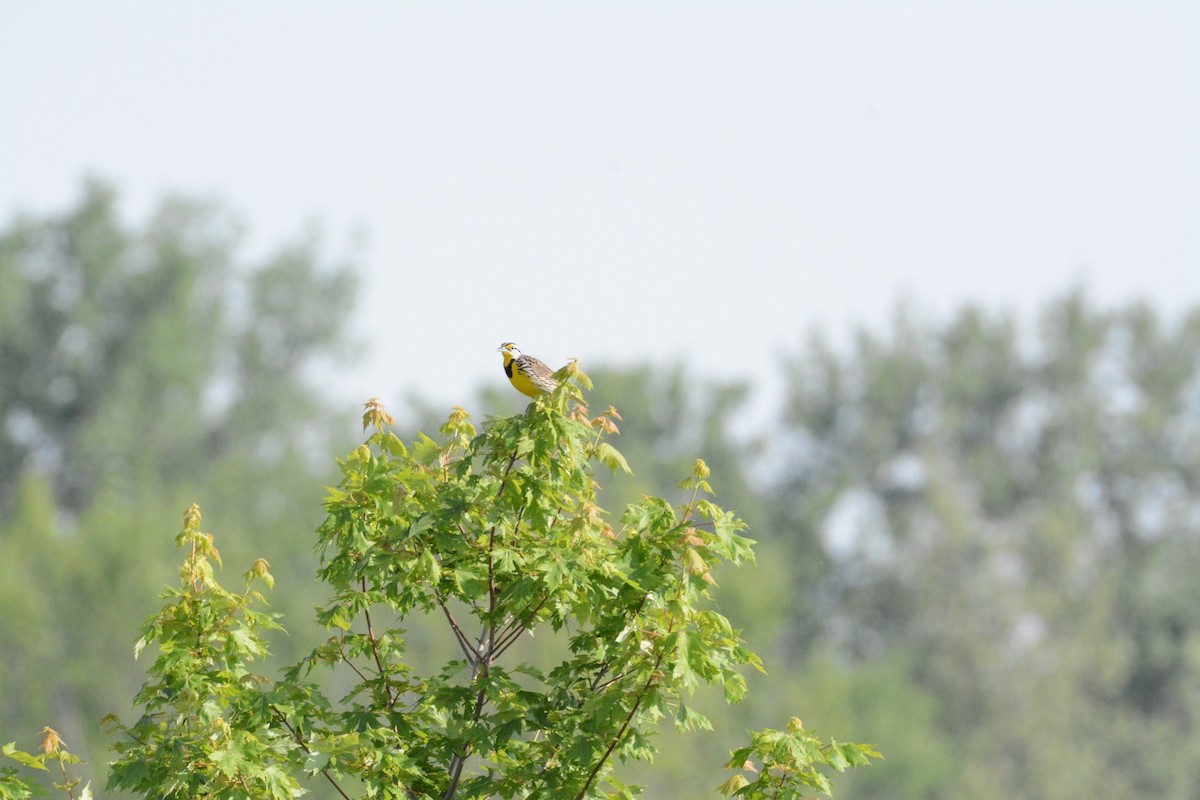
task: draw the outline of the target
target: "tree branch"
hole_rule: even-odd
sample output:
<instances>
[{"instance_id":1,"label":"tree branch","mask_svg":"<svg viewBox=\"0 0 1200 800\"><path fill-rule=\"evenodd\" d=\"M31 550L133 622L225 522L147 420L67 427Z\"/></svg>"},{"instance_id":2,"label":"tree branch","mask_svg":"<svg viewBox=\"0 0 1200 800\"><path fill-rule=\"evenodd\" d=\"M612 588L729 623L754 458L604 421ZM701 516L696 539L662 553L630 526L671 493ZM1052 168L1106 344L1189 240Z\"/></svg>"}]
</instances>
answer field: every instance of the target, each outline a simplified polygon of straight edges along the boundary
<instances>
[{"instance_id":1,"label":"tree branch","mask_svg":"<svg viewBox=\"0 0 1200 800\"><path fill-rule=\"evenodd\" d=\"M469 641L444 602L440 597L436 597L437 601L445 616L468 663L473 665L477 659L478 654L473 651Z\"/></svg>"},{"instance_id":2,"label":"tree branch","mask_svg":"<svg viewBox=\"0 0 1200 800\"><path fill-rule=\"evenodd\" d=\"M272 704L270 707L272 711L288 731L300 747L309 755L313 755L313 751L308 747L303 738L287 720L285 716ZM327 780L331 785L345 800L349 800L349 797L332 776L328 772L327 768L323 768L319 771Z\"/></svg>"},{"instance_id":3,"label":"tree branch","mask_svg":"<svg viewBox=\"0 0 1200 800\"><path fill-rule=\"evenodd\" d=\"M473 662L471 680L481 679L486 682L490 674L490 667L495 651L495 640L496 628L495 617L497 598L495 575L494 550L497 525L493 523L488 535L488 610L478 643L476 657ZM461 753L456 753L452 758L449 770L450 779L442 800L451 800L455 795L470 748L469 743ZM486 705L486 683L478 691L471 721L472 725L478 722ZM517 459L517 455L514 449L503 474L496 496L496 501L502 496L507 479ZM523 505L518 514L518 520L525 509Z\"/></svg>"},{"instance_id":4,"label":"tree branch","mask_svg":"<svg viewBox=\"0 0 1200 800\"><path fill-rule=\"evenodd\" d=\"M344 635L338 639L339 651L342 661L354 671L361 681L366 682L369 681L362 671L358 669L356 665L352 661L346 654L344 647Z\"/></svg>"},{"instance_id":5,"label":"tree branch","mask_svg":"<svg viewBox=\"0 0 1200 800\"><path fill-rule=\"evenodd\" d=\"M363 611L372 652L379 672L380 679L383 683L384 691L387 698L389 710L394 708L396 700L391 690L378 646L378 641L374 633L368 604L364 606ZM367 591L365 575L361 579L361 589L364 595Z\"/></svg>"},{"instance_id":6,"label":"tree branch","mask_svg":"<svg viewBox=\"0 0 1200 800\"><path fill-rule=\"evenodd\" d=\"M548 601L550 595L546 595L530 612L525 615L524 619L514 617L508 621L497 637L494 654L497 658L505 652L528 628L530 622Z\"/></svg>"},{"instance_id":7,"label":"tree branch","mask_svg":"<svg viewBox=\"0 0 1200 800\"><path fill-rule=\"evenodd\" d=\"M646 682L643 686L617 734L609 745L604 754L595 764L583 786L575 796L574 800L582 800L606 761L610 758L615 749L625 735L645 696L654 681L663 657L661 653L656 660L654 665Z\"/></svg>"}]
</instances>

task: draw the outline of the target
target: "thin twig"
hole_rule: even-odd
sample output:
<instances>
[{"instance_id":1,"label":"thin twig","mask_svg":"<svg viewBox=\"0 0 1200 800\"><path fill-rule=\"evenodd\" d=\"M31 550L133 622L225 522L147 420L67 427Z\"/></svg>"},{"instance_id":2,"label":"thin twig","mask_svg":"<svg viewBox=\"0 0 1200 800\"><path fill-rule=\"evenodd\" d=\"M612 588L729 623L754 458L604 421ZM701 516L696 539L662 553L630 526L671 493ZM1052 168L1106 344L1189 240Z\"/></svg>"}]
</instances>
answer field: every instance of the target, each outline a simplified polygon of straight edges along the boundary
<instances>
[{"instance_id":1,"label":"thin twig","mask_svg":"<svg viewBox=\"0 0 1200 800\"><path fill-rule=\"evenodd\" d=\"M311 756L313 752L307 745L303 738L295 728L289 723L284 715L272 704L270 708L279 720L288 730L294 739L305 752ZM332 786L345 800L349 800L348 796L333 777L329 774L327 768L321 768L320 772Z\"/></svg>"},{"instance_id":2,"label":"thin twig","mask_svg":"<svg viewBox=\"0 0 1200 800\"><path fill-rule=\"evenodd\" d=\"M549 599L547 594L523 619L516 617L512 618L501 631L497 638L494 654L497 658L513 645L528 628L532 620Z\"/></svg>"},{"instance_id":3,"label":"thin twig","mask_svg":"<svg viewBox=\"0 0 1200 800\"><path fill-rule=\"evenodd\" d=\"M438 597L437 602L444 613L458 643L464 654L468 663L473 663L478 656L472 650L468 640L455 619L442 599Z\"/></svg>"},{"instance_id":4,"label":"thin twig","mask_svg":"<svg viewBox=\"0 0 1200 800\"><path fill-rule=\"evenodd\" d=\"M663 657L661 653L656 660L654 668L650 671L650 675L645 684L640 691L634 703L617 734L609 745L604 754L595 764L583 786L573 800L581 800L585 795L602 767L606 762L624 736L633 718L636 714L647 692L653 683Z\"/></svg>"},{"instance_id":5,"label":"thin twig","mask_svg":"<svg viewBox=\"0 0 1200 800\"><path fill-rule=\"evenodd\" d=\"M602 683L593 685L592 690L594 692L603 690L623 679L628 673L623 672Z\"/></svg>"},{"instance_id":6,"label":"thin twig","mask_svg":"<svg viewBox=\"0 0 1200 800\"><path fill-rule=\"evenodd\" d=\"M379 672L380 679L383 683L384 691L388 701L388 710L394 709L396 701L389 683L378 646L378 641L374 633L368 604L364 606L363 611L372 652ZM364 575L361 579L361 588L364 595L366 594L366 579Z\"/></svg>"},{"instance_id":7,"label":"thin twig","mask_svg":"<svg viewBox=\"0 0 1200 800\"><path fill-rule=\"evenodd\" d=\"M466 759L470 752L469 743L461 753L455 753L451 760L449 769L450 779L447 789L443 796L443 800L451 800L455 795ZM484 656L484 651L483 647L487 637L487 627L481 633L477 647L477 655L472 665L471 680L473 684L482 670L486 673L487 667L487 660ZM472 722L477 722L481 714L486 694L486 686L480 690L477 696Z\"/></svg>"},{"instance_id":8,"label":"thin twig","mask_svg":"<svg viewBox=\"0 0 1200 800\"><path fill-rule=\"evenodd\" d=\"M581 800L587 792L601 769L625 735L647 692L653 683L664 656L660 651L646 682L639 692L636 700L626 717L619 731L602 756L593 768L583 786L575 797L575 800ZM601 685L599 681L610 670L611 661L605 661L592 684L593 692ZM681 523L686 523L693 511L699 487L694 487L691 499ZM634 610L632 618L636 619L649 597L648 593L642 596ZM603 685L608 687L622 676L618 676ZM660 566L665 564L667 557L664 553Z\"/></svg>"},{"instance_id":9,"label":"thin twig","mask_svg":"<svg viewBox=\"0 0 1200 800\"><path fill-rule=\"evenodd\" d=\"M340 654L343 662L352 669L362 682L366 682L369 680L364 673L357 668L357 667L346 654L344 647L344 637L339 637L338 642Z\"/></svg>"},{"instance_id":10,"label":"thin twig","mask_svg":"<svg viewBox=\"0 0 1200 800\"><path fill-rule=\"evenodd\" d=\"M67 771L64 760L61 757L58 762L63 781L62 786L57 788L65 788L70 799L71 800L75 800L75 795L73 789L78 782L72 783Z\"/></svg>"}]
</instances>

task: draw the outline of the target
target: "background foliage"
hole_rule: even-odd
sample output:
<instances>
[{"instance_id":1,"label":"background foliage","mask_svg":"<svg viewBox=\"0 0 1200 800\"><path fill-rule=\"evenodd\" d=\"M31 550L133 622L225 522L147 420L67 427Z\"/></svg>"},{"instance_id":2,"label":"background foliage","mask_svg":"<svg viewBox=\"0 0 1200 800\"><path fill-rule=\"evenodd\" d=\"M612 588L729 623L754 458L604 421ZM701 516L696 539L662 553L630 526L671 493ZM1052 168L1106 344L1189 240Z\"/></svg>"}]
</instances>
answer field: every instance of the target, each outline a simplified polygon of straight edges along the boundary
<instances>
[{"instance_id":1,"label":"background foliage","mask_svg":"<svg viewBox=\"0 0 1200 800\"><path fill-rule=\"evenodd\" d=\"M1200 587L1194 579L1200 554L1200 311L1169 319L1148 305L1101 310L1081 291L1049 302L1036 320L1019 320L998 310L966 308L945 321L899 313L888 325L837 344L813 333L785 358L786 398L769 419L745 419L746 386L708 383L686 367L593 366L594 407L617 404L624 417L619 445L637 474L605 484L603 503L615 508L646 493L668 495L696 455L721 476L719 501L745 519L759 544L759 566L722 577L722 614L748 622L744 636L772 669L770 694L755 690L739 707L698 704L720 731L774 724L781 705L824 733L875 743L888 760L847 776L837 789L844 798L1191 797L1199 784ZM93 184L76 207L55 218L13 220L0 238L0 730L30 747L47 723L97 765L105 760L97 720L108 711L124 712L143 676L131 659L132 623L145 617L173 570L170 537L180 508L201 500L232 564L267 556L277 579L289 587L310 586L322 459L346 445L306 379L314 361L346 352L339 333L353 294L349 270L325 266L309 240L260 265L242 264L229 215L211 206L172 200L141 230L120 223L111 191ZM702 796L721 780L722 745L711 734L679 739L666 732L663 755L642 778L654 797ZM306 619L317 598L278 592L273 601L289 618ZM481 396L484 411L517 407L503 384ZM312 645L292 638L281 645L289 657Z\"/></svg>"},{"instance_id":2,"label":"background foliage","mask_svg":"<svg viewBox=\"0 0 1200 800\"><path fill-rule=\"evenodd\" d=\"M10 739L30 739L50 721L72 748L94 766L106 763L108 753L97 721L108 712L126 712L144 677L144 665L131 662L133 628L157 606L157 595L175 572L177 559L170 535L181 510L197 500L212 509L209 520L225 529L224 557L241 564L261 555L283 574L310 576L316 567L311 533L321 520L321 486L334 474L330 456L350 441L354 420L329 414L310 374L315 367L350 350L342 332L355 295L352 268L325 262L311 236L281 249L261 263L245 262L237 220L217 205L179 198L165 201L145 225L136 229L120 219L113 189L93 181L75 206L54 217L14 219L0 234L0 725ZM320 595L307 579L274 601L286 616L306 617ZM298 655L308 643L294 638L283 641L280 656Z\"/></svg>"}]
</instances>

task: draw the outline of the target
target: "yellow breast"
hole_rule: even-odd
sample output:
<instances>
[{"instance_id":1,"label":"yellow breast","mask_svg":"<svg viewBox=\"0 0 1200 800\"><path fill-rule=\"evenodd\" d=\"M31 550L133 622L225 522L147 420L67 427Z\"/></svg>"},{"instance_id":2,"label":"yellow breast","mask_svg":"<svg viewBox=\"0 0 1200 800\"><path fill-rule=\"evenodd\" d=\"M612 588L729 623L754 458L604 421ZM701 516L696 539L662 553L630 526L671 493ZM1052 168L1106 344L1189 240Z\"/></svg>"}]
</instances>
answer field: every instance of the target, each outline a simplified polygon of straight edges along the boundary
<instances>
[{"instance_id":1,"label":"yellow breast","mask_svg":"<svg viewBox=\"0 0 1200 800\"><path fill-rule=\"evenodd\" d=\"M535 398L545 393L542 389L535 384L520 368L510 354L506 352L503 355L505 372L513 386L521 393L531 398Z\"/></svg>"}]
</instances>

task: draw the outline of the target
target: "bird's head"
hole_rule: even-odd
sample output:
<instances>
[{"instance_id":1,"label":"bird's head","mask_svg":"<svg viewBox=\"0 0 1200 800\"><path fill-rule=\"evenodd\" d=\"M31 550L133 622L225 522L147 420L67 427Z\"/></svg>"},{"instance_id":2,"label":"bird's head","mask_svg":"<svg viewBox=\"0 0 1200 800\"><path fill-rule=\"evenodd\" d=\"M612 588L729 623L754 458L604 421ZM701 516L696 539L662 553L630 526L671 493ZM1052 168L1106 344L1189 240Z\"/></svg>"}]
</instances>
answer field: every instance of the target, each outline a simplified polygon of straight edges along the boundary
<instances>
[{"instance_id":1,"label":"bird's head","mask_svg":"<svg viewBox=\"0 0 1200 800\"><path fill-rule=\"evenodd\" d=\"M515 359L521 357L521 352L514 342L505 342L496 350L509 358Z\"/></svg>"}]
</instances>

